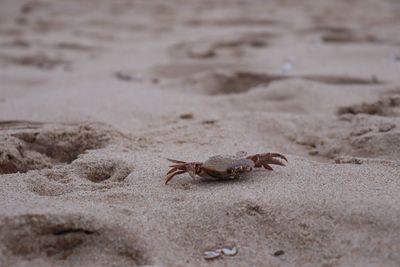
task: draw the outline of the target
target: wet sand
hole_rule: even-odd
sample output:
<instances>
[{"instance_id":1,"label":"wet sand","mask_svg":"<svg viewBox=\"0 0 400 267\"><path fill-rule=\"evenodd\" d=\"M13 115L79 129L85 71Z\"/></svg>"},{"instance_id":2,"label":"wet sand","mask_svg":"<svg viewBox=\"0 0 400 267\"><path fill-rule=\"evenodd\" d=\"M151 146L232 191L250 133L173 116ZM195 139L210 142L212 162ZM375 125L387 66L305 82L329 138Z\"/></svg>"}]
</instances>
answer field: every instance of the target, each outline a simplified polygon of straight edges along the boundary
<instances>
[{"instance_id":1,"label":"wet sand","mask_svg":"<svg viewBox=\"0 0 400 267\"><path fill-rule=\"evenodd\" d=\"M400 266L400 3L391 0L315 1L154 1L40 1L2 0L0 13L0 266ZM166 186L163 181L169 165L167 158L189 161L205 161L209 156L234 153L245 150L249 154L276 152L286 155L289 161L286 167L274 166L274 171L258 169L236 180L219 182L191 178L187 173L177 176ZM204 260L203 252L224 247L237 248L237 255Z\"/></svg>"}]
</instances>

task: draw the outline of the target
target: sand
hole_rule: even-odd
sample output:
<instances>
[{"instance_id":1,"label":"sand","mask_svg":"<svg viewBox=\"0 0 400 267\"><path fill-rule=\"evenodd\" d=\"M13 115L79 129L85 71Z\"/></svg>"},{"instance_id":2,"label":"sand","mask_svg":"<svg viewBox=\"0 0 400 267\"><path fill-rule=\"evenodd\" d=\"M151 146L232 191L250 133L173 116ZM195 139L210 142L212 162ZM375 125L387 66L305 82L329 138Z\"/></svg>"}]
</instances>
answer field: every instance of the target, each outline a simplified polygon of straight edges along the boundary
<instances>
[{"instance_id":1,"label":"sand","mask_svg":"<svg viewBox=\"0 0 400 267\"><path fill-rule=\"evenodd\" d=\"M2 0L0 11L0 266L400 266L400 3L394 0L302 1L235 1L219 0L127 1L83 0L65 1ZM274 171L258 169L236 180L216 182L192 178L187 174L177 176L166 186L163 181L169 165L167 158L189 161L205 161L208 157L219 154L234 154L239 151L251 153L277 152L286 155L289 161L286 167L274 166ZM204 260L203 252L226 247L238 249L237 255Z\"/></svg>"}]
</instances>

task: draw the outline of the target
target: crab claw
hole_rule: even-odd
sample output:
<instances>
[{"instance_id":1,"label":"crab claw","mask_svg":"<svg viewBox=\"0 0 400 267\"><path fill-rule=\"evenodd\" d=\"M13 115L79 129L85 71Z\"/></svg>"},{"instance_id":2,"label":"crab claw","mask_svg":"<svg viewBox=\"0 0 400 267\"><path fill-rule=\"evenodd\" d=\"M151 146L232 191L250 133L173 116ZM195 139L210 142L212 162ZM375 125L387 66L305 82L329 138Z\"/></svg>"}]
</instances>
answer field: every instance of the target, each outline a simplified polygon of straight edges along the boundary
<instances>
[{"instance_id":1,"label":"crab claw","mask_svg":"<svg viewBox=\"0 0 400 267\"><path fill-rule=\"evenodd\" d=\"M166 159L176 164L174 164L169 166L171 168L167 173L165 179L165 184L167 184L174 176L188 172L189 173L191 177L193 177L201 171L201 167L202 165L201 163L191 162L189 163L182 161L171 159Z\"/></svg>"},{"instance_id":2,"label":"crab claw","mask_svg":"<svg viewBox=\"0 0 400 267\"><path fill-rule=\"evenodd\" d=\"M264 168L269 170L273 170L273 169L270 165L276 165L285 166L285 163L280 160L281 159L286 160L284 161L288 162L287 158L283 155L278 153L266 153L264 154L257 154L247 157L247 159L249 159L253 161L255 165L256 168L264 167Z\"/></svg>"}]
</instances>

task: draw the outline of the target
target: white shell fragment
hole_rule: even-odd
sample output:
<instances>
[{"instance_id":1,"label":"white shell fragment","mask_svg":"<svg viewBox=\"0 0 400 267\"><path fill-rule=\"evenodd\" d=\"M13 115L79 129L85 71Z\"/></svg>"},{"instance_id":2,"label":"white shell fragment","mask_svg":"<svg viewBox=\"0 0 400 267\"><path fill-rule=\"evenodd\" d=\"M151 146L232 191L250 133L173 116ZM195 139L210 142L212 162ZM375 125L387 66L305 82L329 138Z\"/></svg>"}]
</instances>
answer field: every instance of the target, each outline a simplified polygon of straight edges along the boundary
<instances>
[{"instance_id":1,"label":"white shell fragment","mask_svg":"<svg viewBox=\"0 0 400 267\"><path fill-rule=\"evenodd\" d=\"M203 255L204 255L204 259L209 260L215 259L221 256L221 252L217 250L213 251L205 251Z\"/></svg>"},{"instance_id":2,"label":"white shell fragment","mask_svg":"<svg viewBox=\"0 0 400 267\"><path fill-rule=\"evenodd\" d=\"M285 61L282 66L281 65L280 71L282 75L288 75L289 73L293 68L293 64L291 60L285 60Z\"/></svg>"},{"instance_id":3,"label":"white shell fragment","mask_svg":"<svg viewBox=\"0 0 400 267\"><path fill-rule=\"evenodd\" d=\"M230 248L226 247L222 249L222 253L225 255L230 256L234 256L238 253L238 249L235 247Z\"/></svg>"},{"instance_id":4,"label":"white shell fragment","mask_svg":"<svg viewBox=\"0 0 400 267\"><path fill-rule=\"evenodd\" d=\"M238 253L238 249L235 247L224 247L224 248L205 251L203 255L205 260L211 260L216 259L224 255L227 256L234 256Z\"/></svg>"}]
</instances>

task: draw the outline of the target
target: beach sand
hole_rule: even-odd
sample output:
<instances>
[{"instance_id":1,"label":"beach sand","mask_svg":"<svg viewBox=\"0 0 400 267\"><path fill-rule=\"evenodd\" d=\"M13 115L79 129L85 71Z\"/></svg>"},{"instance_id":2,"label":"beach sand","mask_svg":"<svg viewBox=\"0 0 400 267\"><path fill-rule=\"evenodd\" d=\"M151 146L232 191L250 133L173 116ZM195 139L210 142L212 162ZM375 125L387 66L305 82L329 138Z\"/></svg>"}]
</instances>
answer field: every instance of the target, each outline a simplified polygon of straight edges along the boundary
<instances>
[{"instance_id":1,"label":"beach sand","mask_svg":"<svg viewBox=\"0 0 400 267\"><path fill-rule=\"evenodd\" d=\"M395 0L279 1L175 0L171 1L39 0L1 0L0 12L0 266L393 266L400 266L400 4ZM243 150L250 154L276 152L287 155L287 167L274 166L274 171L258 169L236 180L216 182L192 178L187 174L178 175L165 186L164 178L169 166L168 158L189 161L204 161L212 155L233 154ZM223 255L213 260L204 259L203 252L226 247L238 249L236 256Z\"/></svg>"}]
</instances>

